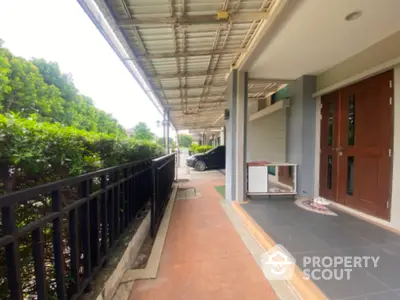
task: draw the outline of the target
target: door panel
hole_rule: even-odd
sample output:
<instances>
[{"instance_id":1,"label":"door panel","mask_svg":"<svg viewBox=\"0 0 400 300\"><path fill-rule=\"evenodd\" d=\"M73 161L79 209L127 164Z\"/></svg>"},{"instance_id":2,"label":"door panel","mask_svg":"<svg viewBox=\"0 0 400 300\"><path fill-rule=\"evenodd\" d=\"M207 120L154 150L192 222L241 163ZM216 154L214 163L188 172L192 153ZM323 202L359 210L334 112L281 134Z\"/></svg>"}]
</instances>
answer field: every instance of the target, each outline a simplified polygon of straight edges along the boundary
<instances>
[{"instance_id":1,"label":"door panel","mask_svg":"<svg viewBox=\"0 0 400 300\"><path fill-rule=\"evenodd\" d=\"M392 163L388 150L392 148L393 130L393 107L389 100L393 95L393 89L389 86L389 82L393 77L393 72L389 71L347 87L322 98L321 143L321 161L320 188L321 196L338 202L378 217L388 219L390 213L386 202L390 199L391 181L391 169ZM332 101L336 103L335 128L336 134L333 134L333 150L329 150L327 137L324 137L324 130L329 126L328 121L330 114L326 111L328 106ZM332 181L333 188L329 190L323 187L327 185L326 178L328 179L327 156L332 157L332 173L334 177Z\"/></svg>"},{"instance_id":2,"label":"door panel","mask_svg":"<svg viewBox=\"0 0 400 300\"><path fill-rule=\"evenodd\" d=\"M392 79L392 72L390 71L373 77L343 89L341 93L342 118L341 126L340 144L343 149L343 154L340 159L339 170L349 170L349 161L353 160L352 173L346 172L339 180L339 201L349 206L378 217L388 219L389 213L387 202L390 196L391 170L391 159L388 154L392 146L393 125L392 120L392 106L389 102L392 92L388 82ZM348 193L348 186L352 181L354 185L353 193Z\"/></svg>"},{"instance_id":3,"label":"door panel","mask_svg":"<svg viewBox=\"0 0 400 300\"><path fill-rule=\"evenodd\" d=\"M320 196L330 200L336 201L337 173L337 164L338 162L335 149L337 147L338 123L338 93L335 92L322 97L321 121L320 158Z\"/></svg>"}]
</instances>

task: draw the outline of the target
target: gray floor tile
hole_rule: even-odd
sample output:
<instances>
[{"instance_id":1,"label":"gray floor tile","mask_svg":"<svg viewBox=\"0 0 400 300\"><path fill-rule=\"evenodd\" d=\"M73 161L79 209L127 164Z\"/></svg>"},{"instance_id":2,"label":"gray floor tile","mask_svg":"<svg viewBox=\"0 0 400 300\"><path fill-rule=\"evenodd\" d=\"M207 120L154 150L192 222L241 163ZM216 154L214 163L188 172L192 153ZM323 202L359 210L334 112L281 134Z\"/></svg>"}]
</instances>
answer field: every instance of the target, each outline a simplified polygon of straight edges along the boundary
<instances>
[{"instance_id":1,"label":"gray floor tile","mask_svg":"<svg viewBox=\"0 0 400 300\"><path fill-rule=\"evenodd\" d=\"M388 253L399 257L400 259L400 243L395 241L391 241L385 244L380 244L379 247L380 247L386 251Z\"/></svg>"},{"instance_id":2,"label":"gray floor tile","mask_svg":"<svg viewBox=\"0 0 400 300\"><path fill-rule=\"evenodd\" d=\"M343 275L343 279L340 279L341 277L337 279L323 280L325 279L313 280L313 281L325 294L329 299L338 299L361 296L366 294L383 292L388 290L388 287L372 276L368 273L361 269L355 269L351 271L349 281L345 276L345 272ZM339 272L337 276L342 276Z\"/></svg>"},{"instance_id":3,"label":"gray floor tile","mask_svg":"<svg viewBox=\"0 0 400 300\"><path fill-rule=\"evenodd\" d=\"M400 299L400 294L397 293L393 291L388 291L380 293L365 295L356 297L340 299L343 300L396 300Z\"/></svg>"},{"instance_id":4,"label":"gray floor tile","mask_svg":"<svg viewBox=\"0 0 400 300\"><path fill-rule=\"evenodd\" d=\"M295 230L291 230L277 229L270 232L271 236L277 243L282 245L291 252L302 252L319 250L320 251L329 250L331 247L325 241L310 233L306 232L300 234Z\"/></svg>"},{"instance_id":5,"label":"gray floor tile","mask_svg":"<svg viewBox=\"0 0 400 300\"><path fill-rule=\"evenodd\" d=\"M277 244L282 244L295 257L300 268L304 268L302 264L302 259L306 254L320 257L340 255L357 256L381 256L377 268L370 267L361 269L354 269L351 273L351 280L320 280L314 282L330 299L338 299L348 297L359 297L353 299L396 299L400 292L386 292L391 289L400 289L400 277L396 274L400 272L400 236L350 215L337 211L338 216L326 216L303 210L295 205L293 199L282 199L278 200L256 200L242 206L274 240Z\"/></svg>"},{"instance_id":6,"label":"gray floor tile","mask_svg":"<svg viewBox=\"0 0 400 300\"><path fill-rule=\"evenodd\" d=\"M346 231L340 226L335 225L330 223L330 226L321 226L315 225L309 230L314 233L317 237L325 241L329 245L334 248L347 248L361 246L367 246L373 244L368 240L359 236L350 231Z\"/></svg>"},{"instance_id":7,"label":"gray floor tile","mask_svg":"<svg viewBox=\"0 0 400 300\"><path fill-rule=\"evenodd\" d=\"M400 258L388 251L384 248L377 246L372 247L366 247L350 249L344 251L346 255L357 256L372 256L379 257L376 269L372 264L365 268L371 275L375 277L383 283L387 285L392 289L400 289L400 279L399 275L400 269Z\"/></svg>"},{"instance_id":8,"label":"gray floor tile","mask_svg":"<svg viewBox=\"0 0 400 300\"><path fill-rule=\"evenodd\" d=\"M380 227L364 221L365 222L357 223L352 223L351 226L344 226L348 229L346 230L351 230L352 232L361 236L377 244L384 243L391 241L399 241L400 243L400 236L392 232L386 230Z\"/></svg>"},{"instance_id":9,"label":"gray floor tile","mask_svg":"<svg viewBox=\"0 0 400 300\"><path fill-rule=\"evenodd\" d=\"M347 273L343 272L343 267L338 268L334 266L329 266L329 267L322 265L321 266L306 264L304 262L304 257L310 257L312 260L315 256L321 258L328 257L333 258L337 256L344 257L342 256L349 255L340 249L333 249L324 252L318 251L303 253L292 253L296 260L296 264L305 272L309 274L314 270L317 270L314 275L322 278L312 278L315 284L326 294L329 299L337 299L349 297L354 297L366 294L380 292L388 290L389 287L370 274L366 270L360 269L352 269L347 278ZM328 278L321 276L321 270L326 270L326 269L330 270L331 274L335 274L336 277Z\"/></svg>"},{"instance_id":10,"label":"gray floor tile","mask_svg":"<svg viewBox=\"0 0 400 300\"><path fill-rule=\"evenodd\" d=\"M298 252L291 252L291 253L296 260L296 263L299 268L303 270L305 268L309 268L309 266L304 261L304 257L320 257L321 259L326 256L332 257L335 256L342 256L346 254L342 251L344 250L336 249L329 249L325 251L318 251Z\"/></svg>"}]
</instances>

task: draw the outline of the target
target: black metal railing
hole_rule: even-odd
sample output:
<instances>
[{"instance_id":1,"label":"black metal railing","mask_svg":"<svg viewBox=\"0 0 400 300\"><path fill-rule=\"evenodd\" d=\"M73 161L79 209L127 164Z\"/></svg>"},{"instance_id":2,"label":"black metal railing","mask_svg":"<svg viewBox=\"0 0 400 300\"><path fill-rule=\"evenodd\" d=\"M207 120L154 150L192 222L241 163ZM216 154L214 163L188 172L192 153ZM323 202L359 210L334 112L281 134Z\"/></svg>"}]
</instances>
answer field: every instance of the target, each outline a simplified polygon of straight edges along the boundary
<instances>
[{"instance_id":1,"label":"black metal railing","mask_svg":"<svg viewBox=\"0 0 400 300\"><path fill-rule=\"evenodd\" d=\"M169 199L172 184L175 178L176 153L174 153L154 160L153 161L152 171L153 175L153 194L151 206L152 219L151 226L151 233L154 238L157 232Z\"/></svg>"},{"instance_id":2,"label":"black metal railing","mask_svg":"<svg viewBox=\"0 0 400 300\"><path fill-rule=\"evenodd\" d=\"M155 160L150 159L138 162L130 163L39 186L5 195L0 197L1 216L0 237L0 299L39 299L78 299L88 288L95 275L107 262L121 235L138 213L151 199L152 209L151 214L152 234L160 222L174 178L175 166L175 155L171 154Z\"/></svg>"}]
</instances>

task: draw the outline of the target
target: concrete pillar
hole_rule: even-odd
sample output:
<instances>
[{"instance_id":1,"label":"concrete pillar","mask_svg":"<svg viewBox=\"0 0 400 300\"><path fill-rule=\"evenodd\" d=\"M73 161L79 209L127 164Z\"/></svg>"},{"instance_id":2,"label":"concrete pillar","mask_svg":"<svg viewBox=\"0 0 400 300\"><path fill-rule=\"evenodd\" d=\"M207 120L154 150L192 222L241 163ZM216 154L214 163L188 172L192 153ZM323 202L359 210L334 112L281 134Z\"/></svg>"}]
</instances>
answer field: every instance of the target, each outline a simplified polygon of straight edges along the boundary
<instances>
[{"instance_id":1,"label":"concrete pillar","mask_svg":"<svg viewBox=\"0 0 400 300\"><path fill-rule=\"evenodd\" d=\"M226 123L226 180L226 201L235 201L243 202L246 198L246 190L245 181L247 169L246 166L246 137L248 92L247 94L248 73L236 70L233 70L228 77L228 99L229 119Z\"/></svg>"},{"instance_id":2,"label":"concrete pillar","mask_svg":"<svg viewBox=\"0 0 400 300\"><path fill-rule=\"evenodd\" d=\"M226 128L222 127L220 133L220 145L224 145L225 143L225 129Z\"/></svg>"},{"instance_id":3,"label":"concrete pillar","mask_svg":"<svg viewBox=\"0 0 400 300\"><path fill-rule=\"evenodd\" d=\"M317 104L315 99L311 96L316 90L316 77L307 75L300 78L288 86L288 95L290 99L290 106L287 111L287 134L286 139L287 143L286 147L287 151L286 155L288 162L298 164L297 181L297 191L299 196L314 197L315 187L315 155L319 155L316 151L316 110Z\"/></svg>"}]
</instances>

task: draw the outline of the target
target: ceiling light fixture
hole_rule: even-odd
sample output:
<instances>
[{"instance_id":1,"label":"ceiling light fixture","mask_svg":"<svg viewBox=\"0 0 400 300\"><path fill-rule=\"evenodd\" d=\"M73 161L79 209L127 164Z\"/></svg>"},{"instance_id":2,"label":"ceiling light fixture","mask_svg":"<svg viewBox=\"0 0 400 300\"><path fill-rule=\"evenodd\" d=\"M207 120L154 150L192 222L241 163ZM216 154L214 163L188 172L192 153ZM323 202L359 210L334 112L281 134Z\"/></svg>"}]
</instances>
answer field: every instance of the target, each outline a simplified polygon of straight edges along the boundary
<instances>
[{"instance_id":1,"label":"ceiling light fixture","mask_svg":"<svg viewBox=\"0 0 400 300\"><path fill-rule=\"evenodd\" d=\"M345 19L347 21L354 21L361 17L362 13L361 11L355 11L351 13L346 16Z\"/></svg>"}]
</instances>

